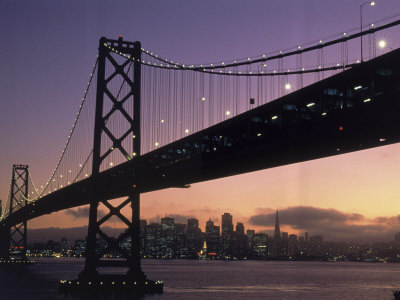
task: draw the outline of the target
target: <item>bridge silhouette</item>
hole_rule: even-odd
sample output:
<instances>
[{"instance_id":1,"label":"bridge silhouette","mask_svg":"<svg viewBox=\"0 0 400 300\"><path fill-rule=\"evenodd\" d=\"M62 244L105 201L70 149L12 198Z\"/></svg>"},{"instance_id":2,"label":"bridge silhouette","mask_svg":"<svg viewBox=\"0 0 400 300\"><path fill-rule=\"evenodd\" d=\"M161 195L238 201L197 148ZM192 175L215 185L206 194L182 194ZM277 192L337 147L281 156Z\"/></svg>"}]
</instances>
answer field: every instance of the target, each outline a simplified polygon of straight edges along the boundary
<instances>
[{"instance_id":1,"label":"bridge silhouette","mask_svg":"<svg viewBox=\"0 0 400 300\"><path fill-rule=\"evenodd\" d=\"M140 267L140 194L172 187L184 188L193 183L314 159L400 142L400 120L397 115L400 105L400 50L394 50L377 57L375 47L370 52L368 62L348 61L348 44L367 34L375 46L374 33L399 25L400 20L385 25L372 27L359 33L345 33L329 41L318 40L315 44L252 58L206 65L182 64L163 58L142 48L140 43L124 41L122 37L116 40L101 38L99 44L99 54L95 64L77 116L59 161L48 181L39 188L34 185L27 165L14 165L8 199L0 221L0 256L3 261L26 261L27 221L53 212L88 204L90 208L85 267L77 280L62 283L63 288L72 289L104 286L110 288L125 286L126 281L135 282L134 290L151 291L162 291L162 282L148 280ZM100 229L111 217L118 218L127 229L117 238L109 236ZM129 268L125 276L99 274L99 268L108 266ZM325 64L324 51L330 47L337 47L340 51L339 62ZM317 65L311 68L303 66L303 60L309 52L317 56ZM102 258L110 251L117 251L125 260L114 261ZM127 238L131 238L131 249L125 250L119 245ZM295 68L284 69L284 59L296 64ZM99 205L109 210L104 217L98 214ZM106 249L99 249L97 242L99 238L107 243ZM131 217L121 212L131 205ZM114 206L109 200L126 197ZM96 79L96 91L90 88ZM89 140L94 131L93 144Z\"/></svg>"}]
</instances>

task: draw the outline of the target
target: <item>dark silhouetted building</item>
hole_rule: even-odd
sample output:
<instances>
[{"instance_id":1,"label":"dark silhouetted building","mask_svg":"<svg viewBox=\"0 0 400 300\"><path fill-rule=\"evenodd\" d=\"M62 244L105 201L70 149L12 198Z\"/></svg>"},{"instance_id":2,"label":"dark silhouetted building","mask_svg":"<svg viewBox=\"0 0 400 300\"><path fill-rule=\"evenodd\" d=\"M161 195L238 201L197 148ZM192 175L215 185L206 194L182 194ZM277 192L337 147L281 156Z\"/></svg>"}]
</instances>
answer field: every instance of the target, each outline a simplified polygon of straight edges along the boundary
<instances>
[{"instance_id":1,"label":"dark silhouetted building","mask_svg":"<svg viewBox=\"0 0 400 300\"><path fill-rule=\"evenodd\" d=\"M395 234L395 242L400 243L400 232L399 232Z\"/></svg>"},{"instance_id":2,"label":"dark silhouetted building","mask_svg":"<svg viewBox=\"0 0 400 300\"><path fill-rule=\"evenodd\" d=\"M161 230L161 225L156 223L150 223L150 224L146 226L146 248L145 255L149 257L159 258L163 255L162 254L160 250L160 241L162 229Z\"/></svg>"},{"instance_id":3,"label":"dark silhouetted building","mask_svg":"<svg viewBox=\"0 0 400 300\"><path fill-rule=\"evenodd\" d=\"M202 233L199 227L198 226L198 220L196 219L188 219L187 222L187 229L186 236L188 255L191 257L197 257L197 253L201 250L203 246L203 242Z\"/></svg>"},{"instance_id":4,"label":"dark silhouetted building","mask_svg":"<svg viewBox=\"0 0 400 300\"><path fill-rule=\"evenodd\" d=\"M258 233L254 235L253 246L252 252L253 254L253 258L261 259L265 259L266 258L268 254L267 247L268 235L267 235L263 233Z\"/></svg>"},{"instance_id":5,"label":"dark silhouetted building","mask_svg":"<svg viewBox=\"0 0 400 300\"><path fill-rule=\"evenodd\" d=\"M81 239L77 239L79 240L75 240L75 242L73 248L76 256L81 256L81 257L85 255L86 243L86 241Z\"/></svg>"},{"instance_id":6,"label":"dark silhouetted building","mask_svg":"<svg viewBox=\"0 0 400 300\"><path fill-rule=\"evenodd\" d=\"M293 234L290 234L288 238L288 255L290 256L294 256L297 252L298 246L297 235Z\"/></svg>"},{"instance_id":7,"label":"dark silhouetted building","mask_svg":"<svg viewBox=\"0 0 400 300\"><path fill-rule=\"evenodd\" d=\"M315 256L320 256L322 253L323 240L323 236L319 235L314 235L316 236L310 236L308 246L311 254Z\"/></svg>"},{"instance_id":8,"label":"dark silhouetted building","mask_svg":"<svg viewBox=\"0 0 400 300\"><path fill-rule=\"evenodd\" d=\"M61 250L63 251L68 250L69 246L68 248L68 243L67 238L63 237L61 240Z\"/></svg>"},{"instance_id":9,"label":"dark silhouetted building","mask_svg":"<svg viewBox=\"0 0 400 300\"><path fill-rule=\"evenodd\" d=\"M147 238L146 236L146 232L147 220L141 219L140 222L140 234L141 246L140 253L141 251L141 256L145 256L146 242Z\"/></svg>"},{"instance_id":10,"label":"dark silhouetted building","mask_svg":"<svg viewBox=\"0 0 400 300\"><path fill-rule=\"evenodd\" d=\"M174 219L169 217L165 217L161 219L161 230L162 228L160 239L160 248L161 256L167 258L173 258L175 254L175 248L174 250L175 242L175 232Z\"/></svg>"},{"instance_id":11,"label":"dark silhouetted building","mask_svg":"<svg viewBox=\"0 0 400 300\"><path fill-rule=\"evenodd\" d=\"M220 243L220 227L214 225L214 222L209 219L206 223L205 238L207 245L207 249L208 253L212 253L208 256L210 257L215 257L220 254L219 253Z\"/></svg>"},{"instance_id":12,"label":"dark silhouetted building","mask_svg":"<svg viewBox=\"0 0 400 300\"><path fill-rule=\"evenodd\" d=\"M281 232L280 252L280 256L287 256L288 254L288 236L289 238L288 232Z\"/></svg>"},{"instance_id":13,"label":"dark silhouetted building","mask_svg":"<svg viewBox=\"0 0 400 300\"><path fill-rule=\"evenodd\" d=\"M224 215L222 215L221 230L222 228L221 241L221 248L220 255L227 258L231 258L233 255L233 248L234 244L233 235L233 226L232 217L233 216L228 213L224 213Z\"/></svg>"},{"instance_id":14,"label":"dark silhouetted building","mask_svg":"<svg viewBox=\"0 0 400 300\"><path fill-rule=\"evenodd\" d=\"M192 218L187 220L187 231L191 231L196 230L199 228L199 224L198 219Z\"/></svg>"},{"instance_id":15,"label":"dark silhouetted building","mask_svg":"<svg viewBox=\"0 0 400 300\"><path fill-rule=\"evenodd\" d=\"M174 223L175 229L175 256L178 257L188 257L188 250L186 244L186 236L185 234L186 224Z\"/></svg>"},{"instance_id":16,"label":"dark silhouetted building","mask_svg":"<svg viewBox=\"0 0 400 300\"><path fill-rule=\"evenodd\" d=\"M279 221L278 210L276 210L275 225L274 236L274 240L279 241L281 240L281 236L280 227Z\"/></svg>"},{"instance_id":17,"label":"dark silhouetted building","mask_svg":"<svg viewBox=\"0 0 400 300\"><path fill-rule=\"evenodd\" d=\"M323 236L321 235L314 235L316 236L311 236L309 242L315 244L322 244L323 242Z\"/></svg>"},{"instance_id":18,"label":"dark silhouetted building","mask_svg":"<svg viewBox=\"0 0 400 300\"><path fill-rule=\"evenodd\" d=\"M238 222L236 226L236 229L234 237L234 256L239 259L244 259L247 255L247 243L246 236L244 231L244 227L243 223Z\"/></svg>"},{"instance_id":19,"label":"dark silhouetted building","mask_svg":"<svg viewBox=\"0 0 400 300\"><path fill-rule=\"evenodd\" d=\"M255 230L248 229L246 232L247 244L247 255L250 259L251 258L254 256L254 251L253 246L254 242Z\"/></svg>"},{"instance_id":20,"label":"dark silhouetted building","mask_svg":"<svg viewBox=\"0 0 400 300\"><path fill-rule=\"evenodd\" d=\"M269 253L271 257L279 257L282 255L282 251L284 248L282 244L282 239L280 230L280 226L279 219L278 210L276 211L275 224L274 237L270 249L270 253Z\"/></svg>"}]
</instances>

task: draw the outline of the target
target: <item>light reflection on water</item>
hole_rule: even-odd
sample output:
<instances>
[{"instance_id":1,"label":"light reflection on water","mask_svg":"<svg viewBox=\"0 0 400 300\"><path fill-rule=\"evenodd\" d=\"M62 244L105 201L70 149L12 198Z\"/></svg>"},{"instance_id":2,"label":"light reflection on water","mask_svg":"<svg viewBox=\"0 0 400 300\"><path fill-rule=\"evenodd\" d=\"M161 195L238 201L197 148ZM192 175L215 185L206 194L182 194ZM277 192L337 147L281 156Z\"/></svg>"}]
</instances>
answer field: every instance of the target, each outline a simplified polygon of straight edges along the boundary
<instances>
[{"instance_id":1,"label":"light reflection on water","mask_svg":"<svg viewBox=\"0 0 400 300\"><path fill-rule=\"evenodd\" d=\"M160 295L149 295L134 299L154 300L185 299L230 299L234 300L251 299L368 299L393 299L392 290L400 288L400 264L347 263L305 262L239 261L229 261L161 260L143 260L143 268L149 279L164 281L164 293ZM59 294L57 288L60 279L76 279L83 266L84 261L80 259L38 259L36 264L22 268L6 268L0 265L0 299L15 299L44 300L61 299L65 300L88 299L132 299L132 297L111 295L90 297L86 296L81 297Z\"/></svg>"}]
</instances>

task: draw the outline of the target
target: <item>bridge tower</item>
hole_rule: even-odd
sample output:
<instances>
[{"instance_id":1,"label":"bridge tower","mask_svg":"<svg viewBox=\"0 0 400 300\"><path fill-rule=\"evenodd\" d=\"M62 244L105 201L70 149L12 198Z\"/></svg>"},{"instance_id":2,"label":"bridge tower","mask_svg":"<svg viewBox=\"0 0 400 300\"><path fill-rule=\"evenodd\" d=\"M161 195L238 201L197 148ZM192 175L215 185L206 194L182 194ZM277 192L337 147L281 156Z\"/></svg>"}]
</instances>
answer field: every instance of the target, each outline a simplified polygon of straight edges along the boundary
<instances>
[{"instance_id":1,"label":"bridge tower","mask_svg":"<svg viewBox=\"0 0 400 300\"><path fill-rule=\"evenodd\" d=\"M94 137L91 183L92 195L90 204L85 266L79 277L81 284L100 284L105 288L114 284L120 286L126 282L134 282L138 290L145 291L153 288L152 292L162 290L162 283L147 280L141 268L140 253L140 195L132 183L132 189L127 199L117 206L113 206L104 196L99 176L103 162L114 151L119 151L128 160L140 155L141 142L140 129L140 97L141 75L141 42L127 42L120 37L117 41L104 38L100 39L99 46ZM117 218L129 228L117 238L111 237L102 230L103 225L110 217ZM116 112L120 113L120 118L124 118L128 126L125 133L114 134L107 126L110 116ZM122 276L99 274L99 267L128 267L128 273ZM120 76L127 87L123 89L124 95L120 95L121 89L116 96L110 87L111 79ZM124 258L124 262L118 261L101 259L109 251L114 251ZM113 49L126 56L126 60L121 62L113 57ZM111 140L113 146L106 150L101 146L105 138ZM124 216L121 210L131 204L131 218ZM99 203L109 210L104 217L99 214ZM131 239L130 249L122 248L120 242ZM99 237L107 243L106 248L100 249L97 241ZM129 147L124 141L127 137L132 139ZM127 105L127 101L133 101L133 105ZM113 104L106 106L105 101ZM130 111L125 107L131 107Z\"/></svg>"},{"instance_id":2,"label":"bridge tower","mask_svg":"<svg viewBox=\"0 0 400 300\"><path fill-rule=\"evenodd\" d=\"M0 231L0 258L4 260L9 260L11 255L15 259L27 261L26 253L27 239L27 220L19 224L11 226L7 226L7 224L3 222ZM18 165L13 165L12 175L8 213L10 215L17 209L22 208L28 203L27 199L28 195L28 182L29 174L28 165L16 164Z\"/></svg>"}]
</instances>

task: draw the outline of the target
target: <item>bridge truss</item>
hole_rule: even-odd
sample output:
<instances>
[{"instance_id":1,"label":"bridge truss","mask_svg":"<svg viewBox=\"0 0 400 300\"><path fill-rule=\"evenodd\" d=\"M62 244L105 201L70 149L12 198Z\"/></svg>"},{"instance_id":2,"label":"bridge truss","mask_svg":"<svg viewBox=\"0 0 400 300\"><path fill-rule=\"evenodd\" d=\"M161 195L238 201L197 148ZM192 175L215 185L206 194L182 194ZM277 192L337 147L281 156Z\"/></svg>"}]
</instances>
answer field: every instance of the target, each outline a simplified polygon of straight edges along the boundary
<instances>
[{"instance_id":1,"label":"bridge truss","mask_svg":"<svg viewBox=\"0 0 400 300\"><path fill-rule=\"evenodd\" d=\"M85 269L80 276L81 280L92 281L98 278L97 267L102 265L102 258L106 252L115 250L126 259L126 264L129 268L129 279L143 281L145 277L140 265L140 230L139 226L140 216L140 195L133 185L130 196L118 206L114 206L103 196L104 192L98 178L100 167L104 159L114 151L119 151L129 161L133 152L140 156L140 95L141 73L141 46L139 42L128 42L121 40L108 40L102 37L99 44L99 62L97 84L94 141L91 186L93 196L90 205L88 235L86 249L86 258ZM113 216L117 218L123 223L128 226L127 230L116 239L111 238L100 227ZM119 136L107 127L107 122L116 112L120 113L128 125ZM109 87L111 80L117 76L121 76L126 87L124 95L121 87L115 96ZM126 60L119 64L111 55L109 46L119 52L130 56L132 60ZM97 235L107 242L107 247L100 251L96 251L97 245ZM103 153L101 147L103 138L111 139L112 146ZM100 202L109 210L102 218L98 218L98 207ZM121 242L129 236L131 241L131 249L127 250L121 248ZM120 210L131 203L131 218L126 218ZM133 111L128 111L124 105L128 101L133 101ZM108 111L104 105L104 100L112 102L111 107ZM110 65L113 71L106 75L106 65ZM126 149L129 143L133 139L133 149ZM130 141L124 143L126 139Z\"/></svg>"}]
</instances>

